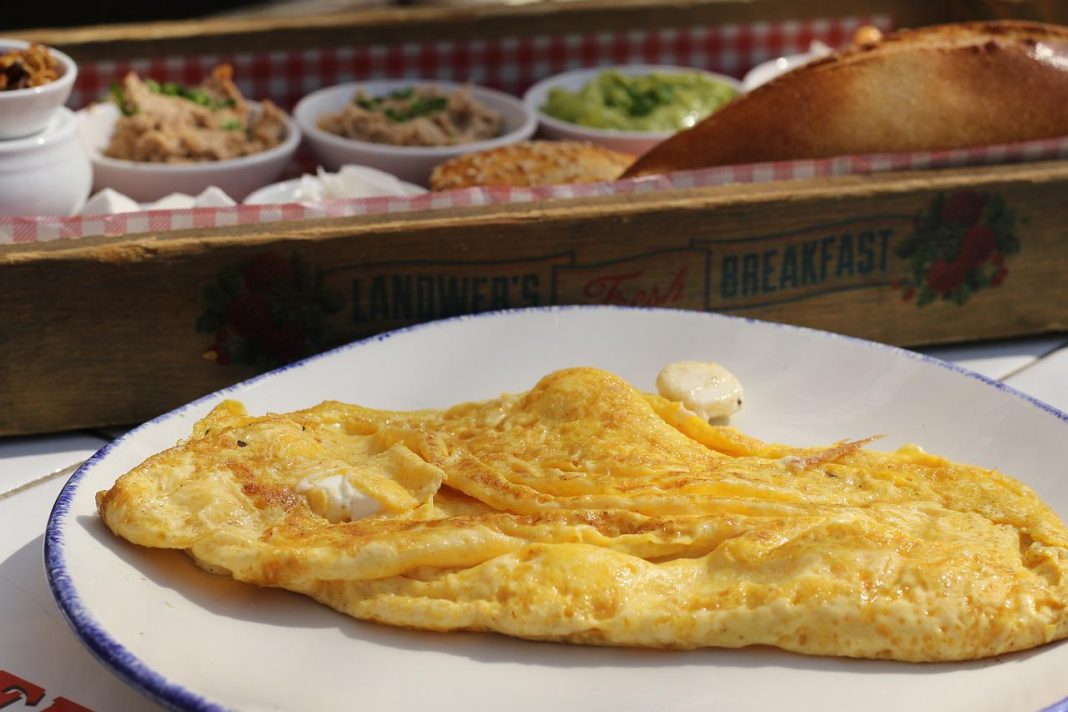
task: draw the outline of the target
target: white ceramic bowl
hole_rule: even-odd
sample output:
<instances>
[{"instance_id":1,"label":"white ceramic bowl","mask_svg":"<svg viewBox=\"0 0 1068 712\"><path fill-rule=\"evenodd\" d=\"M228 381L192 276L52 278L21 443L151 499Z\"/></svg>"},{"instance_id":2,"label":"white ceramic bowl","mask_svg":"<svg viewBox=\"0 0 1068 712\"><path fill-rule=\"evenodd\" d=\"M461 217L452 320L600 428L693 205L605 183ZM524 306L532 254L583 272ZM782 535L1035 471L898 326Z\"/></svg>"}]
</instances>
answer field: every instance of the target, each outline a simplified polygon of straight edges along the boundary
<instances>
[{"instance_id":1,"label":"white ceramic bowl","mask_svg":"<svg viewBox=\"0 0 1068 712\"><path fill-rule=\"evenodd\" d=\"M141 162L105 157L102 152L107 147L120 114L118 109L113 103L99 103L78 112L80 136L93 167L94 192L108 187L139 202L150 202L175 192L196 195L211 186L218 187L238 202L255 190L276 180L286 168L301 140L301 132L290 116L285 116L287 135L281 144L265 151L237 158L218 161L176 164ZM249 101L249 105L255 112L260 104Z\"/></svg>"},{"instance_id":2,"label":"white ceramic bowl","mask_svg":"<svg viewBox=\"0 0 1068 712\"><path fill-rule=\"evenodd\" d=\"M830 50L824 46L820 46L804 53L793 54L780 57L756 65L744 76L743 83L746 91L750 91L784 74L829 54Z\"/></svg>"},{"instance_id":3,"label":"white ceramic bowl","mask_svg":"<svg viewBox=\"0 0 1068 712\"><path fill-rule=\"evenodd\" d=\"M345 164L365 165L393 174L401 180L425 186L433 166L458 155L490 149L524 140L532 136L537 124L535 116L519 99L498 91L474 85L471 90L474 99L503 116L503 130L501 135L491 139L459 145L438 147L398 146L345 138L320 129L316 123L322 115L338 111L352 100L358 90L373 97L413 86L433 86L448 92L458 91L467 85L454 82L417 79L402 79L345 83L316 91L303 98L294 108L294 117L304 133L314 153L327 170L335 171Z\"/></svg>"},{"instance_id":4,"label":"white ceramic bowl","mask_svg":"<svg viewBox=\"0 0 1068 712\"><path fill-rule=\"evenodd\" d=\"M741 83L732 77L691 67L660 65L640 65L636 64L575 70L552 76L533 85L524 95L524 102L538 117L540 134L548 138L565 140L588 141L616 151L638 155L671 136L676 131L634 131L590 128L553 117L541 111L541 107L546 103L550 90L558 88L574 92L579 90L603 72L611 70L627 76L645 75L653 72L668 73L699 73L730 86L740 93L744 90Z\"/></svg>"},{"instance_id":5,"label":"white ceramic bowl","mask_svg":"<svg viewBox=\"0 0 1068 712\"><path fill-rule=\"evenodd\" d=\"M41 130L29 137L0 141L0 216L71 215L81 208L89 194L92 178L90 163L81 145L77 132L77 122L73 113L65 107L58 107Z\"/></svg>"},{"instance_id":6,"label":"white ceramic bowl","mask_svg":"<svg viewBox=\"0 0 1068 712\"><path fill-rule=\"evenodd\" d=\"M59 65L59 76L55 81L36 87L6 91L0 91L0 140L26 137L42 130L54 115L57 109L65 104L71 93L77 74L77 65L69 56L53 48L47 48ZM0 39L0 55L9 51L28 48L31 43L12 39Z\"/></svg>"}]
</instances>

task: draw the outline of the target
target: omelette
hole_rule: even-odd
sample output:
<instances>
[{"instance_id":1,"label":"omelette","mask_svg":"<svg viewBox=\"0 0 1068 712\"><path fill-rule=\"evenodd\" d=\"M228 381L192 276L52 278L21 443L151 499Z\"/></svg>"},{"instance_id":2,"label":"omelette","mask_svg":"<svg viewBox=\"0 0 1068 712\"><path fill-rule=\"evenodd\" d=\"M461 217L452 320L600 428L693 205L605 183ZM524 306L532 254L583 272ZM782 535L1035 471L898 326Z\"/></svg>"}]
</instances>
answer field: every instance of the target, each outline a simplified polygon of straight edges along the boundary
<instances>
[{"instance_id":1,"label":"omelette","mask_svg":"<svg viewBox=\"0 0 1068 712\"><path fill-rule=\"evenodd\" d=\"M294 590L358 619L434 631L491 631L523 638L585 644L685 649L768 645L805 654L919 661L966 660L1026 649L1068 636L1068 530L1030 488L997 471L954 463L910 445L893 452L876 452L855 441L805 448L767 443L696 416L676 400L641 392L617 376L591 367L551 372L527 392L440 410L384 411L331 401L289 414L250 415L239 402L224 401L197 423L191 436L133 469L96 498L101 518L116 535L141 546L183 550L205 569L253 584Z\"/></svg>"}]
</instances>

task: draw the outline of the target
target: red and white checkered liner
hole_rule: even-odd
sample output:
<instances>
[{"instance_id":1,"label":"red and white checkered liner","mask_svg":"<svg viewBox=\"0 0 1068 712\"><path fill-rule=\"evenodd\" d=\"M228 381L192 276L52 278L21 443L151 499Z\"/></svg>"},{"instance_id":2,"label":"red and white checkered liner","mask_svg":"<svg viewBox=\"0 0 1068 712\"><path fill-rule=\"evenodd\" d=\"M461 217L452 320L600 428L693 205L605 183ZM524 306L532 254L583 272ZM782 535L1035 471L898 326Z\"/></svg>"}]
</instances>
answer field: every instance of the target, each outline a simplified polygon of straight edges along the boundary
<instances>
[{"instance_id":1,"label":"red and white checkered liner","mask_svg":"<svg viewBox=\"0 0 1068 712\"><path fill-rule=\"evenodd\" d=\"M700 67L735 76L764 60L805 50L814 39L835 47L847 42L859 26L870 23L886 31L893 25L887 15L676 29L446 42L211 56L174 57L81 65L71 104L77 107L101 96L129 70L160 80L196 84L219 62L229 62L235 67L235 80L246 97L269 97L287 109L309 92L341 82L374 78L422 78L471 81L519 95L540 78L575 68L627 63L657 63ZM903 170L992 164L1068 157L1068 138L954 151L869 155L715 168L633 180L529 189L471 189L400 198L376 198L287 205L153 211L105 216L51 217L0 217L0 244L25 243L99 235L118 235L329 217L425 211L435 209L644 192Z\"/></svg>"},{"instance_id":2,"label":"red and white checkered liner","mask_svg":"<svg viewBox=\"0 0 1068 712\"><path fill-rule=\"evenodd\" d=\"M156 211L105 216L0 218L0 243L26 243L95 235L115 235L162 232L181 229L215 227L330 217L419 212L438 209L650 192L716 186L734 183L754 183L907 170L916 170L983 165L1068 158L1068 137L951 151L848 156L823 159L720 167L621 181L522 189L516 188L476 188L406 197L384 197L314 203Z\"/></svg>"},{"instance_id":3,"label":"red and white checkered liner","mask_svg":"<svg viewBox=\"0 0 1068 712\"><path fill-rule=\"evenodd\" d=\"M287 110L309 92L343 82L387 78L415 78L467 81L519 95L536 81L560 72L585 67L631 63L672 64L697 67L739 77L751 67L770 58L805 51L814 39L834 47L848 42L859 27L868 23L888 31L892 24L889 16L799 20L670 29L467 40L354 47L336 47L264 53L182 56L80 65L78 80L70 102L77 107L105 96L110 85L130 71L162 81L196 84L222 61L233 65L236 83L244 95L255 99L267 97Z\"/></svg>"}]
</instances>

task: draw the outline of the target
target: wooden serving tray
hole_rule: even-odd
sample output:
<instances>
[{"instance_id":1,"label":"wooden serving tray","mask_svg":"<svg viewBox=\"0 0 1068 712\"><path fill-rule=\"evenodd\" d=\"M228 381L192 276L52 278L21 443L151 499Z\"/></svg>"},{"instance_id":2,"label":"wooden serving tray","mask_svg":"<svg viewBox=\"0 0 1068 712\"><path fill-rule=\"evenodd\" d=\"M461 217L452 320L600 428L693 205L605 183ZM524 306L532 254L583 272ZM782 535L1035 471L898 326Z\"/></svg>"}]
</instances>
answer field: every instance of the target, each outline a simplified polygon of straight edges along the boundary
<instances>
[{"instance_id":1,"label":"wooden serving tray","mask_svg":"<svg viewBox=\"0 0 1068 712\"><path fill-rule=\"evenodd\" d=\"M830 178L441 210L419 213L234 226L0 246L0 435L138 422L269 367L348 341L411 323L486 310L560 304L617 304L706 310L820 328L900 345L931 344L1068 330L1068 200L1068 160L1037 163ZM25 33L68 50L83 63L145 56L365 43L429 41L502 33L563 33L626 28L781 21L802 13L791 2L595 3L468 10L415 9L371 11L343 18L116 27ZM964 11L989 16L1009 9L1048 18L1056 4L960 3L935 10L929 2L863 2L864 13L892 15L897 26L957 19ZM974 242L975 263L952 268L933 256L932 245L945 238ZM858 13L857 2L830 1L806 5L803 13Z\"/></svg>"}]
</instances>

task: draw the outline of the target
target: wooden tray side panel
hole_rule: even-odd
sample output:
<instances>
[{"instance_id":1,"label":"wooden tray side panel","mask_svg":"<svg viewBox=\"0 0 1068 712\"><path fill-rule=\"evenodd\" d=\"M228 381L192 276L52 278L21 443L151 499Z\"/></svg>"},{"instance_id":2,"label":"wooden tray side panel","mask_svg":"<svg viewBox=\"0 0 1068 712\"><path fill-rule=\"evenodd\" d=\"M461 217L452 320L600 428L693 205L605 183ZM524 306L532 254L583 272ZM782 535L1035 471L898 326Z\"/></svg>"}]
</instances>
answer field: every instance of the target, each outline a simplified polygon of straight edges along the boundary
<instances>
[{"instance_id":1,"label":"wooden tray side panel","mask_svg":"<svg viewBox=\"0 0 1068 712\"><path fill-rule=\"evenodd\" d=\"M1068 330L1068 162L1054 164L826 181L758 191L701 190L668 195L562 202L551 206L469 209L413 220L344 220L229 229L157 237L138 236L113 244L104 239L0 250L0 305L7 316L0 328L0 435L140 421L268 367L336 344L413 323L487 310L558 304L612 304L705 310L814 327L895 344L914 345Z\"/></svg>"}]
</instances>

